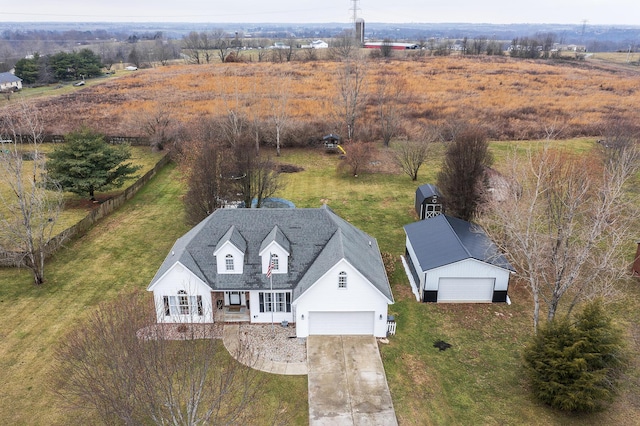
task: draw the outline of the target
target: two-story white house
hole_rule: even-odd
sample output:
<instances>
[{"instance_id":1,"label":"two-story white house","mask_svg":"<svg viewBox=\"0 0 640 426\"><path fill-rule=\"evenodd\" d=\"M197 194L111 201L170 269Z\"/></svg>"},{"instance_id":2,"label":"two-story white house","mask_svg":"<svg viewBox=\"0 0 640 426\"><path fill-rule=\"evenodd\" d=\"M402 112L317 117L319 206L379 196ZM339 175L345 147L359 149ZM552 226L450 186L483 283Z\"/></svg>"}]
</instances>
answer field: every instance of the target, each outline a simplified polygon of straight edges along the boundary
<instances>
[{"instance_id":1,"label":"two-story white house","mask_svg":"<svg viewBox=\"0 0 640 426\"><path fill-rule=\"evenodd\" d=\"M387 309L393 298L381 255L375 239L347 222L326 207L312 209L219 209L176 241L148 288L154 295L158 322L179 323L183 322L246 321L253 323L295 323L298 338L318 334L340 335L363 334L384 337L387 331Z\"/></svg>"}]
</instances>

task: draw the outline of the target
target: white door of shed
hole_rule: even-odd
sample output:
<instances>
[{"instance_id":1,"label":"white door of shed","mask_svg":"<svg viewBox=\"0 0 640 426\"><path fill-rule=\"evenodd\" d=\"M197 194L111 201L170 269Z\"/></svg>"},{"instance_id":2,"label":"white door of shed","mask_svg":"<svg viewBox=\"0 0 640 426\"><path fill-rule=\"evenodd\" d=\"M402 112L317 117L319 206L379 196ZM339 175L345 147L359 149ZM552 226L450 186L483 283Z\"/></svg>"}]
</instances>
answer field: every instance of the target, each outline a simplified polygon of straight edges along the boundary
<instances>
[{"instance_id":1,"label":"white door of shed","mask_svg":"<svg viewBox=\"0 0 640 426\"><path fill-rule=\"evenodd\" d=\"M492 302L495 283L495 278L440 278L439 282L437 298L438 302L473 302L479 303L484 302Z\"/></svg>"},{"instance_id":2,"label":"white door of shed","mask_svg":"<svg viewBox=\"0 0 640 426\"><path fill-rule=\"evenodd\" d=\"M374 312L366 312L309 312L309 335L374 335Z\"/></svg>"}]
</instances>

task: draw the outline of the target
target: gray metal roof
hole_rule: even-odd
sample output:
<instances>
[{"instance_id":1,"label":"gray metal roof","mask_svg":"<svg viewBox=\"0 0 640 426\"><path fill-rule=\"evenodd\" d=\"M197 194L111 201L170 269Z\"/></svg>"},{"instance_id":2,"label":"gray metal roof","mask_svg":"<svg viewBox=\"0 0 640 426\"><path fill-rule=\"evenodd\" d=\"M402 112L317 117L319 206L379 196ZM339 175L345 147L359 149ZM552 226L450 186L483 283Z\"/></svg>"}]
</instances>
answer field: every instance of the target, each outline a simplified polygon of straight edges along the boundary
<instances>
[{"instance_id":1,"label":"gray metal roof","mask_svg":"<svg viewBox=\"0 0 640 426\"><path fill-rule=\"evenodd\" d=\"M443 196L441 194L435 185L427 183L422 185L417 188L416 193L416 199L420 200L420 202L425 199L436 195L439 197Z\"/></svg>"},{"instance_id":2,"label":"gray metal roof","mask_svg":"<svg viewBox=\"0 0 640 426\"><path fill-rule=\"evenodd\" d=\"M326 206L321 208L309 209L219 209L183 236L178 239L151 282L150 287L179 260L214 290L250 290L269 289L270 283L263 272L259 252L265 240L274 239L290 252L287 274L272 274L273 289L293 289L293 301L302 294L331 267L344 258L370 281L384 296L393 301L390 287L377 243L375 239L342 219ZM223 238L229 239L233 232L238 233L246 243L243 274L217 274L214 252Z\"/></svg>"},{"instance_id":3,"label":"gray metal roof","mask_svg":"<svg viewBox=\"0 0 640 426\"><path fill-rule=\"evenodd\" d=\"M414 250L423 271L471 258L505 269L514 271L513 268L480 226L466 221L443 214L428 219L413 223L404 226L405 232Z\"/></svg>"}]
</instances>

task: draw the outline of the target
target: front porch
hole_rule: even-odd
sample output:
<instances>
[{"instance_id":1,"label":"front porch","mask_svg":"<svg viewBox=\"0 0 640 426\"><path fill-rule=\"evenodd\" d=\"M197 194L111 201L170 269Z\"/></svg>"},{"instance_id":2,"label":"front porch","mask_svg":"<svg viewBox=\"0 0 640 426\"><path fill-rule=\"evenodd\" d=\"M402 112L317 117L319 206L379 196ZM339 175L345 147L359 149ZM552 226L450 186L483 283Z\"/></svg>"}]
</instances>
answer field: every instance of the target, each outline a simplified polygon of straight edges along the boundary
<instances>
[{"instance_id":1,"label":"front porch","mask_svg":"<svg viewBox=\"0 0 640 426\"><path fill-rule=\"evenodd\" d=\"M230 291L226 292L212 293L213 301L212 305L216 308L214 312L214 322L230 323L251 322L251 312L249 307L248 298L245 292L235 291Z\"/></svg>"},{"instance_id":2,"label":"front porch","mask_svg":"<svg viewBox=\"0 0 640 426\"><path fill-rule=\"evenodd\" d=\"M233 323L246 322L250 322L251 317L249 308L245 306L224 306L224 305L220 308L216 309L214 317L214 322Z\"/></svg>"}]
</instances>

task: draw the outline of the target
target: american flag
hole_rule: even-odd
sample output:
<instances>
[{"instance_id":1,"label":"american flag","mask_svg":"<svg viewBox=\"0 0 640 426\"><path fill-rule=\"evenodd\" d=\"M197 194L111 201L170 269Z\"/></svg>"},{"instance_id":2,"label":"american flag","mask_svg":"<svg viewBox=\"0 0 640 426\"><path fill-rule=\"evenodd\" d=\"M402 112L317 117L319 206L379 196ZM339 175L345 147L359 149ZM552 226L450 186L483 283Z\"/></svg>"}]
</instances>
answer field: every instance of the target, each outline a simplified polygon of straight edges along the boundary
<instances>
[{"instance_id":1,"label":"american flag","mask_svg":"<svg viewBox=\"0 0 640 426\"><path fill-rule=\"evenodd\" d=\"M272 274L272 271L274 267L274 261L272 257L271 259L266 274L267 278L270 278Z\"/></svg>"}]
</instances>

